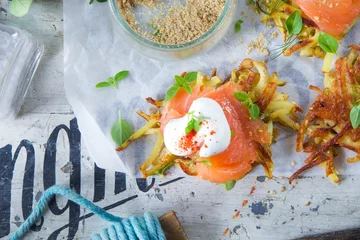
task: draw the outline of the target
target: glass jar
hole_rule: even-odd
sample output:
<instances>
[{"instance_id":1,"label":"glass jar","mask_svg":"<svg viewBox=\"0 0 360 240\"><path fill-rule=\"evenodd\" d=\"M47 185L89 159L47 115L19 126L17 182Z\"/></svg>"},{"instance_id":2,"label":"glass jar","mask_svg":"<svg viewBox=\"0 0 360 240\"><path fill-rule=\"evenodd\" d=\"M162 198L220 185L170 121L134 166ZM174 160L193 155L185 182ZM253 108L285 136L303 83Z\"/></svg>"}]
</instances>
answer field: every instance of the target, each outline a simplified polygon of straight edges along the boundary
<instances>
[{"instance_id":1,"label":"glass jar","mask_svg":"<svg viewBox=\"0 0 360 240\"><path fill-rule=\"evenodd\" d=\"M181 60L207 50L216 45L224 36L232 25L234 16L236 11L237 1L235 0L227 0L222 13L219 18L211 28L204 34L198 38L186 43L170 45L157 43L152 41L147 38L142 36L132 29L122 15L117 4L117 0L109 0L109 2L112 12L115 17L119 32L123 38L127 40L132 46L140 52L152 58L163 60Z\"/></svg>"}]
</instances>

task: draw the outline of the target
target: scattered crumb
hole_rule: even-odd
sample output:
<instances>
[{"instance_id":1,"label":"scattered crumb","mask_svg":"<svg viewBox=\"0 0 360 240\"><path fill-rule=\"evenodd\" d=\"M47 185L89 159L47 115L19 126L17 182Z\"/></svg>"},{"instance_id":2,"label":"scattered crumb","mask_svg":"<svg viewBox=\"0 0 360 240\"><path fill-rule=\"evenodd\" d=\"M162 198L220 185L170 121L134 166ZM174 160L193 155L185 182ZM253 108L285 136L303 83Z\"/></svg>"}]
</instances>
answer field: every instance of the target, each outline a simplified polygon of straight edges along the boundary
<instances>
[{"instance_id":1,"label":"scattered crumb","mask_svg":"<svg viewBox=\"0 0 360 240\"><path fill-rule=\"evenodd\" d=\"M226 228L223 233L222 235L224 236L229 232L229 228Z\"/></svg>"},{"instance_id":2,"label":"scattered crumb","mask_svg":"<svg viewBox=\"0 0 360 240\"><path fill-rule=\"evenodd\" d=\"M280 175L279 180L281 180L285 177L281 176Z\"/></svg>"},{"instance_id":3,"label":"scattered crumb","mask_svg":"<svg viewBox=\"0 0 360 240\"><path fill-rule=\"evenodd\" d=\"M293 184L294 187L298 185L297 184L299 183L295 182Z\"/></svg>"},{"instance_id":4,"label":"scattered crumb","mask_svg":"<svg viewBox=\"0 0 360 240\"><path fill-rule=\"evenodd\" d=\"M269 190L269 194L274 195L276 195L277 194L275 190L271 190L270 192Z\"/></svg>"},{"instance_id":5,"label":"scattered crumb","mask_svg":"<svg viewBox=\"0 0 360 240\"><path fill-rule=\"evenodd\" d=\"M291 162L291 166L295 166L296 164L296 163L293 159Z\"/></svg>"},{"instance_id":6,"label":"scattered crumb","mask_svg":"<svg viewBox=\"0 0 360 240\"><path fill-rule=\"evenodd\" d=\"M248 200L243 200L242 205L242 207L246 206L248 202Z\"/></svg>"},{"instance_id":7,"label":"scattered crumb","mask_svg":"<svg viewBox=\"0 0 360 240\"><path fill-rule=\"evenodd\" d=\"M281 193L282 192L286 191L285 185L284 187L283 185L280 189Z\"/></svg>"},{"instance_id":8,"label":"scattered crumb","mask_svg":"<svg viewBox=\"0 0 360 240\"><path fill-rule=\"evenodd\" d=\"M269 181L270 180L267 176L265 179L265 181Z\"/></svg>"},{"instance_id":9,"label":"scattered crumb","mask_svg":"<svg viewBox=\"0 0 360 240\"><path fill-rule=\"evenodd\" d=\"M305 206L309 206L310 204L310 202L308 200L305 204Z\"/></svg>"},{"instance_id":10,"label":"scattered crumb","mask_svg":"<svg viewBox=\"0 0 360 240\"><path fill-rule=\"evenodd\" d=\"M247 13L244 11L243 12L242 10L241 15L243 18L248 18Z\"/></svg>"},{"instance_id":11,"label":"scattered crumb","mask_svg":"<svg viewBox=\"0 0 360 240\"><path fill-rule=\"evenodd\" d=\"M254 193L256 189L255 185L254 187L253 185L250 191L250 195Z\"/></svg>"},{"instance_id":12,"label":"scattered crumb","mask_svg":"<svg viewBox=\"0 0 360 240\"><path fill-rule=\"evenodd\" d=\"M270 33L271 38L273 39L277 37L278 36L278 32L276 31L277 32Z\"/></svg>"},{"instance_id":13,"label":"scattered crumb","mask_svg":"<svg viewBox=\"0 0 360 240\"><path fill-rule=\"evenodd\" d=\"M239 45L243 44L243 40L241 38L239 41Z\"/></svg>"},{"instance_id":14,"label":"scattered crumb","mask_svg":"<svg viewBox=\"0 0 360 240\"><path fill-rule=\"evenodd\" d=\"M239 217L240 213L240 211L236 211L236 214L231 218L234 219L235 219Z\"/></svg>"},{"instance_id":15,"label":"scattered crumb","mask_svg":"<svg viewBox=\"0 0 360 240\"><path fill-rule=\"evenodd\" d=\"M231 64L235 64L237 62L233 61L232 60Z\"/></svg>"},{"instance_id":16,"label":"scattered crumb","mask_svg":"<svg viewBox=\"0 0 360 240\"><path fill-rule=\"evenodd\" d=\"M261 53L261 52L266 54L264 55L267 56L269 55L269 52L267 48L269 44L270 43L266 40L265 35L264 33L259 33L257 38L255 40L251 40L249 44L247 44L246 49L246 53L247 55L253 51L254 49Z\"/></svg>"}]
</instances>

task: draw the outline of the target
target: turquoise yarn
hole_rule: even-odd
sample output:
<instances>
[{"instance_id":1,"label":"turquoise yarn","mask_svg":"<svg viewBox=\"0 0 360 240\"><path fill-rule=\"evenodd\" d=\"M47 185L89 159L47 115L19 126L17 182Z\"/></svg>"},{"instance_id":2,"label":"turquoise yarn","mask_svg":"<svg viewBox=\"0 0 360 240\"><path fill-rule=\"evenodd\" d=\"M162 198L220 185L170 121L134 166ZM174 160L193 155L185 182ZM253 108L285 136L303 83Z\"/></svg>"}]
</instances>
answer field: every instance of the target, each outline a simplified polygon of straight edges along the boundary
<instances>
[{"instance_id":1,"label":"turquoise yarn","mask_svg":"<svg viewBox=\"0 0 360 240\"><path fill-rule=\"evenodd\" d=\"M86 208L103 219L114 224L104 229L99 233L94 234L91 238L93 240L166 240L165 236L157 217L148 212L147 212L141 217L132 216L126 220L108 213L100 207L68 188L61 186L53 186L45 191L30 215L11 237L10 240L16 240L25 235L33 224L41 217L47 206L49 201L51 200L54 195L61 195L66 197L70 200L79 205Z\"/></svg>"}]
</instances>

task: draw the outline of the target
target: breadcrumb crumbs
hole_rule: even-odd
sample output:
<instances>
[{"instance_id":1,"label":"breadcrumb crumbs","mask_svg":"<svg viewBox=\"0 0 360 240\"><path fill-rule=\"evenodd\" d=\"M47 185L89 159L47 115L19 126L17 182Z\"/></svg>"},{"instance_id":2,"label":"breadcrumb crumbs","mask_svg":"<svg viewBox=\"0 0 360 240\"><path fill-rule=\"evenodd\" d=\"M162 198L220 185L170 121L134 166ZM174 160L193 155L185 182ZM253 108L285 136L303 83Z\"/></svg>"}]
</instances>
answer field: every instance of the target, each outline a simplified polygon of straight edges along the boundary
<instances>
[{"instance_id":1,"label":"breadcrumb crumbs","mask_svg":"<svg viewBox=\"0 0 360 240\"><path fill-rule=\"evenodd\" d=\"M308 200L305 204L305 206L309 206L311 204Z\"/></svg>"},{"instance_id":2,"label":"breadcrumb crumbs","mask_svg":"<svg viewBox=\"0 0 360 240\"><path fill-rule=\"evenodd\" d=\"M259 33L256 39L249 42L246 47L246 53L247 55L251 53L254 49L261 53L264 53L266 57L267 56L269 55L269 51L267 48L269 45L269 41L265 38L265 34L263 33Z\"/></svg>"},{"instance_id":3,"label":"breadcrumb crumbs","mask_svg":"<svg viewBox=\"0 0 360 240\"><path fill-rule=\"evenodd\" d=\"M285 185L284 187L283 185L280 189L281 193L282 192L286 191Z\"/></svg>"}]
</instances>

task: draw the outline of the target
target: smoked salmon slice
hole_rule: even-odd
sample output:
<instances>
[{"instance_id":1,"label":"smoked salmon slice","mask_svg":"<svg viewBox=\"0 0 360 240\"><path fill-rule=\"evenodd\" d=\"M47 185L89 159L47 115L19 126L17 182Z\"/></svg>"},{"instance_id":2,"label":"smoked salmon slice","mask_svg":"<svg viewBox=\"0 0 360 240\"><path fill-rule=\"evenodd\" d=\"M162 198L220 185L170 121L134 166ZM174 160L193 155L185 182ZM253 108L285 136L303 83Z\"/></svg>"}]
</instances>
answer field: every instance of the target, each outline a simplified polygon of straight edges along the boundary
<instances>
[{"instance_id":1,"label":"smoked salmon slice","mask_svg":"<svg viewBox=\"0 0 360 240\"><path fill-rule=\"evenodd\" d=\"M258 144L270 144L271 140L270 135L267 130L267 125L260 120L252 120L247 109L234 96L234 92L240 91L240 86L232 82L228 82L218 88L194 86L192 94L186 93L182 88L173 99L167 102L163 110L163 114L160 120L162 131L170 120L182 117L187 113L193 101L201 97L206 97L215 100L222 108L228 122L233 135L231 139L230 144L227 149L223 152L207 158L198 158L196 162L210 161L211 165L199 163L196 164L198 176L203 179L208 180L214 183L222 183L234 180L239 180L251 171L253 163L257 160Z\"/></svg>"},{"instance_id":2,"label":"smoked salmon slice","mask_svg":"<svg viewBox=\"0 0 360 240\"><path fill-rule=\"evenodd\" d=\"M342 34L351 24L360 13L360 0L296 0L297 4L306 16L307 16L318 26L320 30L336 37Z\"/></svg>"}]
</instances>

